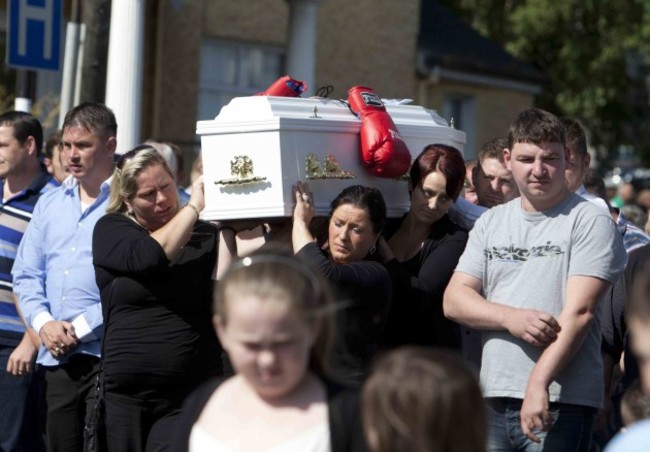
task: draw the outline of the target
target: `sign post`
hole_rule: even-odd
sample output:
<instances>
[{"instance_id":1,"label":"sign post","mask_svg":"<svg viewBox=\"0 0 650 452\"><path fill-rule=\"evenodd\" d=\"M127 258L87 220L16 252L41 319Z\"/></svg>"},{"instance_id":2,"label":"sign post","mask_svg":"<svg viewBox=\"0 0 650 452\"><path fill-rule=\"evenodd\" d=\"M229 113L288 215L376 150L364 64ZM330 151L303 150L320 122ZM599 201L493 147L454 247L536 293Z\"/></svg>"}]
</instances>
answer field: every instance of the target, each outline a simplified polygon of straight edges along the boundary
<instances>
[{"instance_id":1,"label":"sign post","mask_svg":"<svg viewBox=\"0 0 650 452\"><path fill-rule=\"evenodd\" d=\"M62 5L62 0L9 0L7 55L7 62L9 66L35 70L59 70L60 62L60 52Z\"/></svg>"}]
</instances>

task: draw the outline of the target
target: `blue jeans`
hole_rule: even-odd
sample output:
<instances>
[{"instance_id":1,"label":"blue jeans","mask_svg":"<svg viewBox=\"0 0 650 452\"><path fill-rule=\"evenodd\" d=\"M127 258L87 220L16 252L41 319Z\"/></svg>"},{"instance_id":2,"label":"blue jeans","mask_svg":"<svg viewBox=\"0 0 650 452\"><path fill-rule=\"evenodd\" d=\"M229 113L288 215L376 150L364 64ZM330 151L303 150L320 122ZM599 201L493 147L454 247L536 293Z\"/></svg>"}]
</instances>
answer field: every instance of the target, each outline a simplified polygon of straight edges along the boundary
<instances>
[{"instance_id":1,"label":"blue jeans","mask_svg":"<svg viewBox=\"0 0 650 452\"><path fill-rule=\"evenodd\" d=\"M11 346L0 345L0 451L12 452L19 451L45 451L43 430L44 398L44 387L43 374L41 370L21 376L16 377L6 372L8 359L15 347Z\"/></svg>"},{"instance_id":2,"label":"blue jeans","mask_svg":"<svg viewBox=\"0 0 650 452\"><path fill-rule=\"evenodd\" d=\"M507 398L486 398L488 412L489 426L488 451L493 452L512 452L516 451L535 452L589 452L592 435L596 420L596 409L591 407L559 403L550 403L549 415L554 419L550 430L545 432L539 431L533 432L540 438L541 443L535 443L527 438L523 433L520 424L521 399Z\"/></svg>"}]
</instances>

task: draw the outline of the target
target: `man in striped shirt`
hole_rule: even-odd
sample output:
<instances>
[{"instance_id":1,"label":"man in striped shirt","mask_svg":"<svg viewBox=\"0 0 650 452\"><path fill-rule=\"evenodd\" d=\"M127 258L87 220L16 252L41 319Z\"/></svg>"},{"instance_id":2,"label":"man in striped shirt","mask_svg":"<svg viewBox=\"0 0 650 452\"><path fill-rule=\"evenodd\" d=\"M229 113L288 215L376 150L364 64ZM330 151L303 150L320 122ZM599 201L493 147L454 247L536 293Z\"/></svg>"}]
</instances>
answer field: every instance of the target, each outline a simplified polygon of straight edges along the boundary
<instances>
[{"instance_id":1,"label":"man in striped shirt","mask_svg":"<svg viewBox=\"0 0 650 452\"><path fill-rule=\"evenodd\" d=\"M35 371L35 359L40 339L33 331L25 328L14 301L11 271L19 243L30 220L33 209L40 195L58 185L41 165L38 158L42 145L43 135L41 125L38 120L27 113L11 111L0 115L0 185L2 189L2 200L0 206L0 433L0 450L44 450L42 428L39 424L38 401L39 388L44 378Z\"/></svg>"}]
</instances>

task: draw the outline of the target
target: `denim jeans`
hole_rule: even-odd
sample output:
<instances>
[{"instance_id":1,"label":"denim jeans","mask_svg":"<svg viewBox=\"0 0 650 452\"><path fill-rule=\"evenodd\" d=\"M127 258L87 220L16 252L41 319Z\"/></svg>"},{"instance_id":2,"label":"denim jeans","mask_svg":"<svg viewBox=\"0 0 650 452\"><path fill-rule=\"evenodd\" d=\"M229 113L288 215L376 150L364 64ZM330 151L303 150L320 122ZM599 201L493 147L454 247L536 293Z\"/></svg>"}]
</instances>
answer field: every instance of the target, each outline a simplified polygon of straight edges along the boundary
<instances>
[{"instance_id":1,"label":"denim jeans","mask_svg":"<svg viewBox=\"0 0 650 452\"><path fill-rule=\"evenodd\" d=\"M520 424L521 399L507 398L487 398L486 402L488 410L489 424L488 450L492 452L509 452L514 451L537 452L589 452L592 435L596 420L596 409L591 407L559 403L550 403L549 413L554 420L549 431L533 431L542 443L536 443L530 440L523 434Z\"/></svg>"},{"instance_id":2,"label":"denim jeans","mask_svg":"<svg viewBox=\"0 0 650 452\"><path fill-rule=\"evenodd\" d=\"M0 451L23 451L36 452L45 450L43 430L44 392L44 384L42 371L38 370L32 373L16 377L6 372L8 359L15 347L11 346L0 345Z\"/></svg>"}]
</instances>

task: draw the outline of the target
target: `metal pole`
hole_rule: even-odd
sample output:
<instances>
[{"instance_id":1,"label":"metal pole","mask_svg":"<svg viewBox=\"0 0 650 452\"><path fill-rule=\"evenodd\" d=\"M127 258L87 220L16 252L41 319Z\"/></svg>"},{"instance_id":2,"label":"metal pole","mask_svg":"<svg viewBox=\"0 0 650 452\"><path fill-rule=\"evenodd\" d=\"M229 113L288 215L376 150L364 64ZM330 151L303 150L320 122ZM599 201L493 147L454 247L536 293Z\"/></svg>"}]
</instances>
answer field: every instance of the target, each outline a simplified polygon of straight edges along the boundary
<instances>
[{"instance_id":1,"label":"metal pole","mask_svg":"<svg viewBox=\"0 0 650 452\"><path fill-rule=\"evenodd\" d=\"M79 43L77 47L77 59L75 71L75 77L73 99L73 105L78 105L81 101L81 92L83 80L83 69L85 53L86 37L86 31L87 29L86 24L82 23L80 26L79 39Z\"/></svg>"},{"instance_id":2,"label":"metal pole","mask_svg":"<svg viewBox=\"0 0 650 452\"><path fill-rule=\"evenodd\" d=\"M16 85L16 94L14 108L17 111L21 111L31 113L31 110L34 96L35 80L35 72L30 70L25 70L21 69L17 70Z\"/></svg>"}]
</instances>

